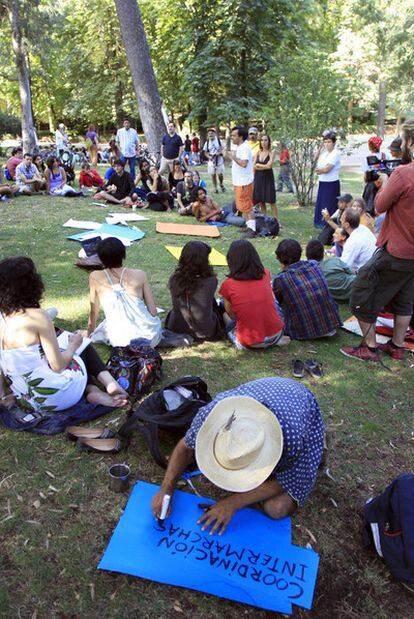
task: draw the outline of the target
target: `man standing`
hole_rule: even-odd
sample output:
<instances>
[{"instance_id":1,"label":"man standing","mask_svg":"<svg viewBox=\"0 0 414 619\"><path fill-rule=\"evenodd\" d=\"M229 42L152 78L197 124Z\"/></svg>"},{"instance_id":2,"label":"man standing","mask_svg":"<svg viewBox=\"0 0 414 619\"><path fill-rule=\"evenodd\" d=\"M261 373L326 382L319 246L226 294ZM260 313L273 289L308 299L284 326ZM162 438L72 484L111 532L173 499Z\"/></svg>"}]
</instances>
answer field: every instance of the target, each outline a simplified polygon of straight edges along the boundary
<instances>
[{"instance_id":1,"label":"man standing","mask_svg":"<svg viewBox=\"0 0 414 619\"><path fill-rule=\"evenodd\" d=\"M396 360L402 360L404 356L404 338L413 313L414 295L414 162L394 169L388 181L380 190L375 199L374 205L377 213L386 213L377 241L378 249L368 263L359 270L352 290L350 306L358 321L363 334L363 339L360 347L345 347L340 349L344 355L365 361L380 361L378 348ZM394 329L392 339L385 344L376 345L375 324L379 312L383 307L394 314ZM406 121L402 126L402 144L403 156L411 160L414 149L414 119Z\"/></svg>"},{"instance_id":2,"label":"man standing","mask_svg":"<svg viewBox=\"0 0 414 619\"><path fill-rule=\"evenodd\" d=\"M64 124L60 123L55 133L56 151L57 151L58 159L62 157L63 153L67 151L69 147L69 139L66 133L66 129Z\"/></svg>"},{"instance_id":3,"label":"man standing","mask_svg":"<svg viewBox=\"0 0 414 619\"><path fill-rule=\"evenodd\" d=\"M125 163L129 164L130 173L133 179L135 178L136 154L136 149L139 144L139 138L135 129L131 128L131 122L126 118L123 123L123 128L118 129L116 136L116 143L121 153L121 160Z\"/></svg>"},{"instance_id":4,"label":"man standing","mask_svg":"<svg viewBox=\"0 0 414 619\"><path fill-rule=\"evenodd\" d=\"M215 128L208 128L207 136L207 140L203 146L203 150L208 160L207 171L211 176L215 194L219 192L217 186L217 177L218 175L221 191L225 193L225 188L223 183L224 179L224 172L225 170L223 152L222 146L219 138L217 137Z\"/></svg>"},{"instance_id":5,"label":"man standing","mask_svg":"<svg viewBox=\"0 0 414 619\"><path fill-rule=\"evenodd\" d=\"M236 147L235 153L228 151L225 153L228 158L232 160L232 180L234 188L236 207L246 220L246 224L249 229L250 236L255 236L255 226L253 206L253 182L254 178L253 167L253 162L251 150L246 141L247 137L247 131L244 127L236 126L231 130L231 138L232 142Z\"/></svg>"},{"instance_id":6,"label":"man standing","mask_svg":"<svg viewBox=\"0 0 414 619\"><path fill-rule=\"evenodd\" d=\"M193 133L191 142L192 160L194 165L199 165L200 163L200 141L196 133Z\"/></svg>"},{"instance_id":7,"label":"man standing","mask_svg":"<svg viewBox=\"0 0 414 619\"><path fill-rule=\"evenodd\" d=\"M29 153L25 153L23 159L23 160L16 168L16 182L18 186L20 194L31 195L40 191L43 181L43 180L36 165L32 163L32 155Z\"/></svg>"},{"instance_id":8,"label":"man standing","mask_svg":"<svg viewBox=\"0 0 414 619\"><path fill-rule=\"evenodd\" d=\"M170 121L167 127L167 133L162 137L161 152L161 162L159 171L160 175L167 175L172 172L174 159L181 161L183 149L183 143L181 137L176 132L176 128L174 122Z\"/></svg>"},{"instance_id":9,"label":"man standing","mask_svg":"<svg viewBox=\"0 0 414 619\"><path fill-rule=\"evenodd\" d=\"M258 129L255 127L250 127L248 131L248 144L251 150L253 159L258 152L260 147L260 142L258 138Z\"/></svg>"},{"instance_id":10,"label":"man standing","mask_svg":"<svg viewBox=\"0 0 414 619\"><path fill-rule=\"evenodd\" d=\"M159 490L152 500L152 510L155 517L159 517L164 496L172 496L182 473L195 457L199 470L215 485L231 494L211 505L199 519L203 531L211 526L210 533L222 534L236 512L249 505L258 504L269 518L278 519L288 516L305 503L313 487L323 452L324 426L320 409L314 396L306 387L290 379L271 377L252 381L216 396L212 402L200 408L184 438L179 441L170 458L164 479ZM171 502L167 515L171 514L172 506Z\"/></svg>"},{"instance_id":11,"label":"man standing","mask_svg":"<svg viewBox=\"0 0 414 619\"><path fill-rule=\"evenodd\" d=\"M283 190L283 185L286 185L287 189L289 193L294 193L294 191L290 176L291 172L291 167L290 154L285 144L281 143L281 151L279 157L279 172L277 180L277 191L282 192Z\"/></svg>"}]
</instances>

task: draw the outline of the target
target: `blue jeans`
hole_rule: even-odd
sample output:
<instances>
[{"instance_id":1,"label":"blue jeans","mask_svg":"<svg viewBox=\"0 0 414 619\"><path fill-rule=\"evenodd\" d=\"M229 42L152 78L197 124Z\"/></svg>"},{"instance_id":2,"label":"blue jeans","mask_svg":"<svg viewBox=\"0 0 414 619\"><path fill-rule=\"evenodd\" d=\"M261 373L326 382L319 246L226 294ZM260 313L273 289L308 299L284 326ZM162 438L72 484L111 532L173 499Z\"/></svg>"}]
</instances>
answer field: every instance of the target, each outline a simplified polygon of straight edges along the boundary
<instances>
[{"instance_id":1,"label":"blue jeans","mask_svg":"<svg viewBox=\"0 0 414 619\"><path fill-rule=\"evenodd\" d=\"M246 221L244 218L237 215L228 207L224 207L222 211L222 215L221 220L224 224L225 223L239 227L243 227L246 225Z\"/></svg>"},{"instance_id":2,"label":"blue jeans","mask_svg":"<svg viewBox=\"0 0 414 619\"><path fill-rule=\"evenodd\" d=\"M285 185L287 189L290 193L295 192L290 178L291 170L290 165L281 164L277 180L277 191L283 192L283 186Z\"/></svg>"},{"instance_id":3,"label":"blue jeans","mask_svg":"<svg viewBox=\"0 0 414 619\"><path fill-rule=\"evenodd\" d=\"M129 165L130 173L134 181L135 178L136 156L130 157L126 157L123 155L121 155L121 159L125 164L128 163Z\"/></svg>"}]
</instances>

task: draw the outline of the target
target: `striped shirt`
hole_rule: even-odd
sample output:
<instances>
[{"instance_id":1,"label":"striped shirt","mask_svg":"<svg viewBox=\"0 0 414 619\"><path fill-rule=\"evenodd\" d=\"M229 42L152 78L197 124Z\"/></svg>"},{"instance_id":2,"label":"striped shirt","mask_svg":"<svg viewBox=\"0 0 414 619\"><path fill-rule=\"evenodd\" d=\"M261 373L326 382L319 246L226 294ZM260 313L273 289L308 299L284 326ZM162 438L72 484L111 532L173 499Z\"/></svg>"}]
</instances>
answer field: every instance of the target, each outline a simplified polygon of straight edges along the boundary
<instances>
[{"instance_id":1,"label":"striped shirt","mask_svg":"<svg viewBox=\"0 0 414 619\"><path fill-rule=\"evenodd\" d=\"M337 305L331 295L326 280L318 263L313 260L308 261L299 261L287 267L276 276L273 282L273 291L282 308L285 325L285 333L294 339L305 340L319 338L331 333L341 326L342 322L339 315Z\"/></svg>"},{"instance_id":2,"label":"striped shirt","mask_svg":"<svg viewBox=\"0 0 414 619\"><path fill-rule=\"evenodd\" d=\"M123 156L128 158L136 156L136 145L139 144L139 138L137 133L135 129L129 127L128 132L124 127L117 130L116 139L116 143L119 144L120 149Z\"/></svg>"}]
</instances>

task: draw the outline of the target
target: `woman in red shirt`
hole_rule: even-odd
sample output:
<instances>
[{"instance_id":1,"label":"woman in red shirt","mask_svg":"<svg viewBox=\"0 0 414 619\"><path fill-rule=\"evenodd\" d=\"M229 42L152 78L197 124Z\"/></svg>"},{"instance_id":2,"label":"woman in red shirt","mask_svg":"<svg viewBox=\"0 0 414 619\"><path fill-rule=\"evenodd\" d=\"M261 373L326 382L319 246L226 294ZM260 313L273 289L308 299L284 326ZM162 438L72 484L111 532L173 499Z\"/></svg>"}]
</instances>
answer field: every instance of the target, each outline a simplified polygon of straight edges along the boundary
<instances>
[{"instance_id":1,"label":"woman in red shirt","mask_svg":"<svg viewBox=\"0 0 414 619\"><path fill-rule=\"evenodd\" d=\"M220 293L224 300L226 329L229 339L240 349L258 349L267 348L274 345L281 345L290 343L290 338L283 336L283 321L277 310L271 284L271 275L269 270L265 269L254 246L248 240L237 240L232 243L227 254L227 260L230 270L228 278L224 281L220 289Z\"/></svg>"}]
</instances>

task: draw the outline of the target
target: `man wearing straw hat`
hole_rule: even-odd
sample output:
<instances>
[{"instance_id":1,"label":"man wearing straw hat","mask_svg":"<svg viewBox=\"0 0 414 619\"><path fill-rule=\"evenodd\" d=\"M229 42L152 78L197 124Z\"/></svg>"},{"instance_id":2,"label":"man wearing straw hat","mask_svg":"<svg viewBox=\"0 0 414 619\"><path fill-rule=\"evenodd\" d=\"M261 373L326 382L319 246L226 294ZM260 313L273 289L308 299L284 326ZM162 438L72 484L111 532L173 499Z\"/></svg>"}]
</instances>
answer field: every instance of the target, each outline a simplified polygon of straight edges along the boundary
<instances>
[{"instance_id":1,"label":"man wearing straw hat","mask_svg":"<svg viewBox=\"0 0 414 619\"><path fill-rule=\"evenodd\" d=\"M177 483L185 469L195 457L199 469L215 485L231 494L213 505L198 521L204 530L211 526L210 532L222 534L236 511L258 502L269 517L277 519L290 515L306 501L313 487L323 451L325 429L318 403L312 393L300 383L290 379L273 377L252 381L216 396L214 400L199 410L184 438L179 441L171 456L165 476L159 491L153 498L152 509L155 516L159 517L165 494L172 496ZM167 516L173 506L171 502Z\"/></svg>"}]
</instances>

